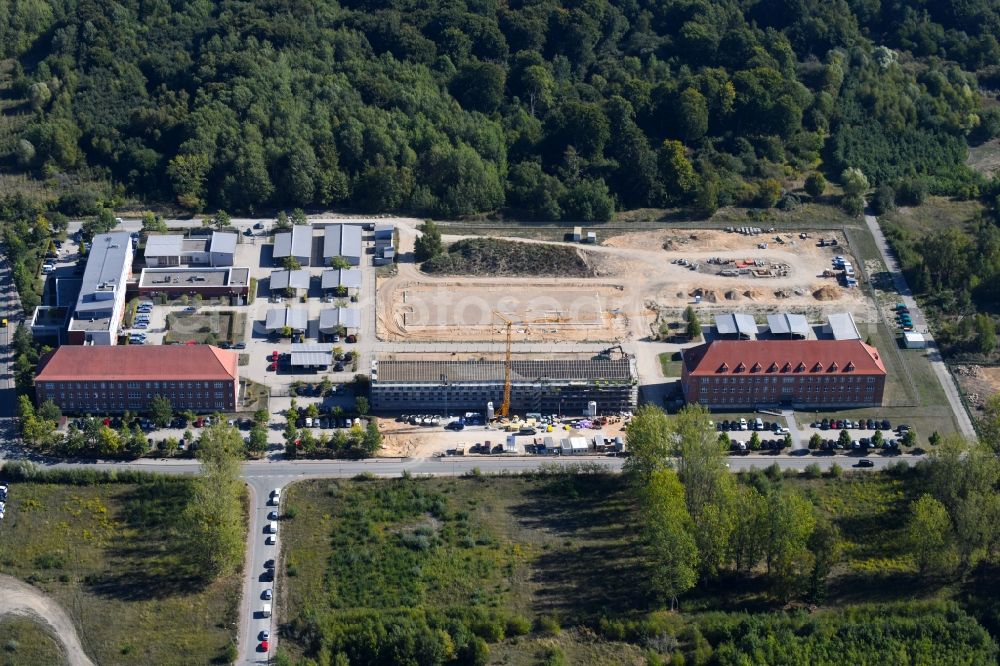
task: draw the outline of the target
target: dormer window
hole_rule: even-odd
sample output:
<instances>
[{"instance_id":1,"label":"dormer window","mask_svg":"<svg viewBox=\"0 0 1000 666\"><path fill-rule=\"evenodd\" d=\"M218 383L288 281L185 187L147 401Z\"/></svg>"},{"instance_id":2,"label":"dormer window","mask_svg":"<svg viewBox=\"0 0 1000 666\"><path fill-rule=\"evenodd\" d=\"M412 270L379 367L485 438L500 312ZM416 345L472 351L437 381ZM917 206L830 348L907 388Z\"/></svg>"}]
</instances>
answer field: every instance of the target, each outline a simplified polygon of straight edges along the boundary
<instances>
[{"instance_id":1,"label":"dormer window","mask_svg":"<svg viewBox=\"0 0 1000 666\"><path fill-rule=\"evenodd\" d=\"M735 372L742 372L746 371L746 367L744 363L740 362L736 368Z\"/></svg>"},{"instance_id":2,"label":"dormer window","mask_svg":"<svg viewBox=\"0 0 1000 666\"><path fill-rule=\"evenodd\" d=\"M847 365L845 367L845 371L850 372L855 370L855 366L852 361L849 361Z\"/></svg>"},{"instance_id":3,"label":"dormer window","mask_svg":"<svg viewBox=\"0 0 1000 666\"><path fill-rule=\"evenodd\" d=\"M790 363L786 362L783 366L781 372L786 372L790 371L791 368Z\"/></svg>"},{"instance_id":4,"label":"dormer window","mask_svg":"<svg viewBox=\"0 0 1000 666\"><path fill-rule=\"evenodd\" d=\"M822 371L823 367L821 363L817 362L812 368L812 372L818 372Z\"/></svg>"},{"instance_id":5,"label":"dormer window","mask_svg":"<svg viewBox=\"0 0 1000 666\"><path fill-rule=\"evenodd\" d=\"M778 371L778 367L776 363L772 362L768 368L767 372L769 373Z\"/></svg>"},{"instance_id":6,"label":"dormer window","mask_svg":"<svg viewBox=\"0 0 1000 666\"><path fill-rule=\"evenodd\" d=\"M759 362L755 362L755 363L751 368L751 372L759 372L761 371L762 367Z\"/></svg>"},{"instance_id":7,"label":"dormer window","mask_svg":"<svg viewBox=\"0 0 1000 666\"><path fill-rule=\"evenodd\" d=\"M801 372L805 371L806 368L804 364L800 361L796 367L794 372Z\"/></svg>"},{"instance_id":8,"label":"dormer window","mask_svg":"<svg viewBox=\"0 0 1000 666\"><path fill-rule=\"evenodd\" d=\"M728 372L729 368L728 364L724 362L723 362L721 366L719 367L718 372Z\"/></svg>"},{"instance_id":9,"label":"dormer window","mask_svg":"<svg viewBox=\"0 0 1000 666\"><path fill-rule=\"evenodd\" d=\"M829 368L829 372L834 372L838 370L838 365L835 361L833 362L832 362Z\"/></svg>"}]
</instances>

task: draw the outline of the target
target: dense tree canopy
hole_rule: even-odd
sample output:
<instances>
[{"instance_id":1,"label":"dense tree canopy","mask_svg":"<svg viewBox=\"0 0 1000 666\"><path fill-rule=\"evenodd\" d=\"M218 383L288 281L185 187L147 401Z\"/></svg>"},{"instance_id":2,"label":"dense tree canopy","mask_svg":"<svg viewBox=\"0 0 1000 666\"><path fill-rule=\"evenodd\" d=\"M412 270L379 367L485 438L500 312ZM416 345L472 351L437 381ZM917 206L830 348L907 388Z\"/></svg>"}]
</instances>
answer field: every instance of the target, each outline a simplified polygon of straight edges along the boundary
<instances>
[{"instance_id":1,"label":"dense tree canopy","mask_svg":"<svg viewBox=\"0 0 1000 666\"><path fill-rule=\"evenodd\" d=\"M608 219L616 208L691 204L701 215L727 204L773 204L773 183L786 187L825 160L829 177L857 167L873 185L914 177L936 192L974 195L979 181L964 165L967 140L982 141L1000 132L1000 114L981 108L977 77L993 85L1000 80L999 10L986 0L954 3L704 0L545 0L523 3L378 0L174 1L15 0L0 4L0 56L15 57L14 86L32 120L0 146L12 166L45 175L84 170L123 184L129 191L196 211L208 207L241 212L268 207L348 207L454 216L501 209L535 219Z\"/></svg>"}]
</instances>

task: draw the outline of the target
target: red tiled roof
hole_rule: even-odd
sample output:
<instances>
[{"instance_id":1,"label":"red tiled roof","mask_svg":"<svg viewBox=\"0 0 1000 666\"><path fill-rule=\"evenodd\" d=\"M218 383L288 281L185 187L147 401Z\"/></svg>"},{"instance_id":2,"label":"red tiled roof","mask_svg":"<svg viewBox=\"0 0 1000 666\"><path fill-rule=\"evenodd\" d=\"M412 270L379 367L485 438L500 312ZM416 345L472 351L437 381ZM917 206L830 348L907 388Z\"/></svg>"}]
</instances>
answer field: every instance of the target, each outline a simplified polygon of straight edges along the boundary
<instances>
[{"instance_id":1,"label":"red tiled roof","mask_svg":"<svg viewBox=\"0 0 1000 666\"><path fill-rule=\"evenodd\" d=\"M82 346L64 345L42 359L36 381L98 380L113 381L142 380L231 380L238 377L238 357L236 353L207 345L186 346L180 345L154 346L125 345L113 346Z\"/></svg>"},{"instance_id":2,"label":"red tiled roof","mask_svg":"<svg viewBox=\"0 0 1000 666\"><path fill-rule=\"evenodd\" d=\"M708 376L724 374L792 374L839 373L884 375L886 370L878 350L859 340L771 340L741 341L718 340L684 350L683 356L686 369L689 375Z\"/></svg>"}]
</instances>

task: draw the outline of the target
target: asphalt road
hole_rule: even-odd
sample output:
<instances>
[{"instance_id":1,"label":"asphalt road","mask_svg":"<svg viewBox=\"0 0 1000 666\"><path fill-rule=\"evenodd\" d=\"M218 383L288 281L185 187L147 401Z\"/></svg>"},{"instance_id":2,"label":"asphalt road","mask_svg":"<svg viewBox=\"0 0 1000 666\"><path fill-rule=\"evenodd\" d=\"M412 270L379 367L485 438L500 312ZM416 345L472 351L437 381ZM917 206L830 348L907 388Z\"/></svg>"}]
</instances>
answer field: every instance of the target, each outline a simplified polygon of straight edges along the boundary
<instances>
[{"instance_id":1,"label":"asphalt road","mask_svg":"<svg viewBox=\"0 0 1000 666\"><path fill-rule=\"evenodd\" d=\"M951 407L959 430L964 437L974 439L976 434L970 418L960 398L955 382L942 359L939 347L931 334L925 317L918 305L905 279L900 265L890 247L875 217L865 214L865 222L872 235L886 266L892 277L894 286L902 302L907 306L914 324L914 328L922 332L926 340L928 357L933 370L939 381Z\"/></svg>"}]
</instances>

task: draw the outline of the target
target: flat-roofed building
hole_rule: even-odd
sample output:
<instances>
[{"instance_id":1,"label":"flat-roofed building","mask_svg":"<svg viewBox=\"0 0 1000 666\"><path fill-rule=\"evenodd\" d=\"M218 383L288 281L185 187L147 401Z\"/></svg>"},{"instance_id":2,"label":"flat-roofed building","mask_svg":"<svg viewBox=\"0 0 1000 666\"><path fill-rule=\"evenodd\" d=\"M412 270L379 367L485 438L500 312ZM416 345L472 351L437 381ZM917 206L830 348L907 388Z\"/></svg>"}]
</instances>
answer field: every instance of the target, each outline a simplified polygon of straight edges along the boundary
<instances>
[{"instance_id":1,"label":"flat-roofed building","mask_svg":"<svg viewBox=\"0 0 1000 666\"><path fill-rule=\"evenodd\" d=\"M276 263L281 264L285 258L292 257L302 266L309 266L311 262L313 243L312 227L308 225L295 225L288 231L279 232L275 234L273 257Z\"/></svg>"},{"instance_id":2,"label":"flat-roofed building","mask_svg":"<svg viewBox=\"0 0 1000 666\"><path fill-rule=\"evenodd\" d=\"M393 245L394 225L383 223L374 225L374 239L376 248L379 248Z\"/></svg>"},{"instance_id":3,"label":"flat-roofed building","mask_svg":"<svg viewBox=\"0 0 1000 666\"><path fill-rule=\"evenodd\" d=\"M635 409L638 397L637 373L633 357L623 356L617 358L513 359L511 365L511 409L520 412L528 411L545 413L585 414L590 401L595 401L600 413L615 413ZM385 358L374 362L371 390L372 405L375 410L395 411L455 409L483 411L489 401L499 408L503 397L505 366L504 360L455 361L451 360L409 360L398 358Z\"/></svg>"},{"instance_id":4,"label":"flat-roofed building","mask_svg":"<svg viewBox=\"0 0 1000 666\"><path fill-rule=\"evenodd\" d=\"M183 295L209 297L222 297L229 296L246 297L249 291L249 269L245 267L206 267L156 268L146 268L142 270L138 282L138 292L145 297L155 297L165 293L169 298L177 298Z\"/></svg>"},{"instance_id":5,"label":"flat-roofed building","mask_svg":"<svg viewBox=\"0 0 1000 666\"><path fill-rule=\"evenodd\" d=\"M91 244L78 298L67 329L67 342L77 345L116 345L119 326L122 320L125 305L126 283L131 274L133 250L129 232L113 232L95 236Z\"/></svg>"},{"instance_id":6,"label":"flat-roofed building","mask_svg":"<svg viewBox=\"0 0 1000 666\"><path fill-rule=\"evenodd\" d=\"M329 367L333 361L332 347L329 345L304 343L291 344L290 365L296 368L301 368L324 369Z\"/></svg>"},{"instance_id":7,"label":"flat-roofed building","mask_svg":"<svg viewBox=\"0 0 1000 666\"><path fill-rule=\"evenodd\" d=\"M89 348L62 346L41 359L35 381L36 398L39 404L51 399L61 410L68 413L105 414L148 410L151 400L157 396L167 397L175 411L190 409L197 412L234 411L238 405L239 389L238 357L236 353L205 345L179 345L157 346L124 345L113 347Z\"/></svg>"},{"instance_id":8,"label":"flat-roofed building","mask_svg":"<svg viewBox=\"0 0 1000 666\"><path fill-rule=\"evenodd\" d=\"M878 350L858 340L794 340L740 341L717 340L683 350L681 383L685 400L715 409L743 410L770 405L788 405L803 409L878 406L882 404L886 370Z\"/></svg>"},{"instance_id":9,"label":"flat-roofed building","mask_svg":"<svg viewBox=\"0 0 1000 666\"><path fill-rule=\"evenodd\" d=\"M848 312L832 313L827 316L827 323L824 327L824 331L836 340L860 340L861 336L852 314Z\"/></svg>"},{"instance_id":10,"label":"flat-roofed building","mask_svg":"<svg viewBox=\"0 0 1000 666\"><path fill-rule=\"evenodd\" d=\"M210 261L211 265L218 267L233 266L235 262L235 255L238 236L235 232L214 231L212 235L209 247Z\"/></svg>"},{"instance_id":11,"label":"flat-roofed building","mask_svg":"<svg viewBox=\"0 0 1000 666\"><path fill-rule=\"evenodd\" d=\"M179 234L157 234L147 236L144 252L146 267L157 268L188 266L205 266L222 267L233 266L237 236L234 232L214 231L210 237L198 236L186 238Z\"/></svg>"},{"instance_id":12,"label":"flat-roofed building","mask_svg":"<svg viewBox=\"0 0 1000 666\"><path fill-rule=\"evenodd\" d=\"M360 264L362 253L362 226L347 224L332 224L327 226L324 231L324 261L329 264L335 259L339 257L347 261L350 265L355 266Z\"/></svg>"},{"instance_id":13,"label":"flat-roofed building","mask_svg":"<svg viewBox=\"0 0 1000 666\"><path fill-rule=\"evenodd\" d=\"M740 313L729 313L725 314L720 314L715 316L715 324L716 332L719 337L742 339L754 339L758 332L757 325L752 315Z\"/></svg>"},{"instance_id":14,"label":"flat-roofed building","mask_svg":"<svg viewBox=\"0 0 1000 666\"><path fill-rule=\"evenodd\" d=\"M150 267L176 267L181 265L181 256L183 252L183 236L179 234L167 234L165 235L149 235L146 239L146 243L144 253L146 265Z\"/></svg>"}]
</instances>

